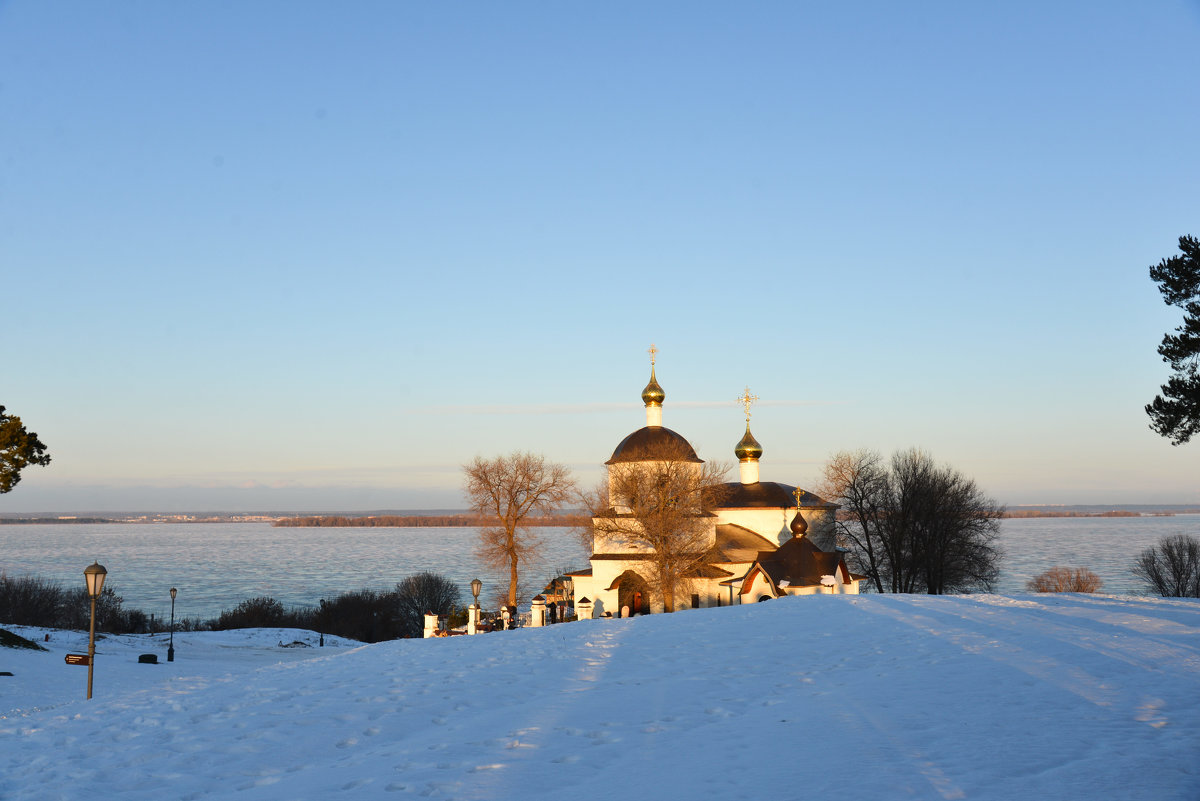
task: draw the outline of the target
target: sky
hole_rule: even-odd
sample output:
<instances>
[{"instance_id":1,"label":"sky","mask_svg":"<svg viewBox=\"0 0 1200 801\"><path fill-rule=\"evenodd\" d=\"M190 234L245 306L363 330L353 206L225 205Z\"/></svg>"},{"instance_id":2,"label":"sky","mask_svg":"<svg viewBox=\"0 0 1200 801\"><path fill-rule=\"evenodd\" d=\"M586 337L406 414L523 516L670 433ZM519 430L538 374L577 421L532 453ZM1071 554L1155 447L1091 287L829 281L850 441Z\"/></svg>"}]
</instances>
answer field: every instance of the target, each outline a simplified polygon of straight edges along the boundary
<instances>
[{"instance_id":1,"label":"sky","mask_svg":"<svg viewBox=\"0 0 1200 801\"><path fill-rule=\"evenodd\" d=\"M1155 348L1182 315L1162 302L1147 268L1176 253L1180 235L1200 235L1200 2L1092 3L629 3L116 3L0 2L0 294L6 318L0 401L46 443L53 459L0 498L0 513L142 510L351 510L462 508L462 463L524 449L569 466L590 485L620 439L645 423L640 399L654 343L666 425L686 436L705 460L730 461L746 424L736 397L749 386L763 479L810 486L836 451L921 447L1005 504L1200 503L1200 443L1175 447L1149 430L1143 409L1169 375Z\"/></svg>"}]
</instances>

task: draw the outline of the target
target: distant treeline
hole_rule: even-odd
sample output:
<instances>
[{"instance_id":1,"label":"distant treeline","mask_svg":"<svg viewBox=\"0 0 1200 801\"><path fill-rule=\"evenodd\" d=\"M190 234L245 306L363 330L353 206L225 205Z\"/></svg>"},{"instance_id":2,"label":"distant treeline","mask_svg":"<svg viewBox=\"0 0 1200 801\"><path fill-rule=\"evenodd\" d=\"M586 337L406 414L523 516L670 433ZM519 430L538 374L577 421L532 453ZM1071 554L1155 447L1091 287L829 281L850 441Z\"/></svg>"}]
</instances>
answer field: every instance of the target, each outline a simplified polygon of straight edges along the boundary
<instances>
[{"instance_id":1,"label":"distant treeline","mask_svg":"<svg viewBox=\"0 0 1200 801\"><path fill-rule=\"evenodd\" d=\"M1102 512L1088 512L1047 509L1045 510L1009 510L1005 512L1004 517L1009 518L1109 518L1139 517L1144 513L1125 510L1114 510ZM1154 516L1173 516L1172 512L1155 512L1146 514Z\"/></svg>"},{"instance_id":2,"label":"distant treeline","mask_svg":"<svg viewBox=\"0 0 1200 801\"><path fill-rule=\"evenodd\" d=\"M0 518L0 525L11 524L74 524L78 523L82 524L111 523L116 521L107 518L91 517L70 517L66 518L50 517L33 517L29 518Z\"/></svg>"},{"instance_id":3,"label":"distant treeline","mask_svg":"<svg viewBox=\"0 0 1200 801\"><path fill-rule=\"evenodd\" d=\"M323 516L284 518L275 521L272 525L282 527L480 527L492 524L494 519L472 515L457 514L455 515L416 515L412 516L388 515L358 517L336 516ZM557 515L555 516L532 517L525 520L525 525L563 527L576 526L586 521L584 517L569 515Z\"/></svg>"}]
</instances>

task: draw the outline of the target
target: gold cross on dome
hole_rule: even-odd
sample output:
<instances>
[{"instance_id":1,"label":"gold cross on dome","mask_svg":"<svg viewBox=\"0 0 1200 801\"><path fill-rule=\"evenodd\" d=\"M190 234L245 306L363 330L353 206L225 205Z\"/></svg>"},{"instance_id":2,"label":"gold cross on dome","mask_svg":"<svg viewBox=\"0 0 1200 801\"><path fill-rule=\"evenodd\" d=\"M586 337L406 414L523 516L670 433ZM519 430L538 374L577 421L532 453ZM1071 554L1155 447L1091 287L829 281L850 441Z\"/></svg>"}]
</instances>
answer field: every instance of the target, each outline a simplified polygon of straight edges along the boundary
<instances>
[{"instance_id":1,"label":"gold cross on dome","mask_svg":"<svg viewBox=\"0 0 1200 801\"><path fill-rule=\"evenodd\" d=\"M751 394L748 385L744 391L743 395L738 397L737 401L743 405L746 417L747 423L749 423L751 414L750 409L752 404L759 400L759 397Z\"/></svg>"},{"instance_id":2,"label":"gold cross on dome","mask_svg":"<svg viewBox=\"0 0 1200 801\"><path fill-rule=\"evenodd\" d=\"M796 499L796 503L798 510L801 505L801 500L804 494L804 490L800 487L796 487L793 493Z\"/></svg>"},{"instance_id":3,"label":"gold cross on dome","mask_svg":"<svg viewBox=\"0 0 1200 801\"><path fill-rule=\"evenodd\" d=\"M655 358L658 350L653 343L652 344L647 352L650 354L652 367L655 363Z\"/></svg>"}]
</instances>

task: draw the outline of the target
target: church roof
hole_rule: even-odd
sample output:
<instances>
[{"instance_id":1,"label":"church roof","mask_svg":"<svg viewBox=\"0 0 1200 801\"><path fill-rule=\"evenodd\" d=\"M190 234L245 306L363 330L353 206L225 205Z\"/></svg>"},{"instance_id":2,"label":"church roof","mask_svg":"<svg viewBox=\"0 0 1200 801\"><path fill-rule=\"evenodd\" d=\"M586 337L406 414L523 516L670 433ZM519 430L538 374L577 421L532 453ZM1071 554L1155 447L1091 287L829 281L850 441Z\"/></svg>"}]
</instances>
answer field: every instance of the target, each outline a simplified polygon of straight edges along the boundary
<instances>
[{"instance_id":1,"label":"church roof","mask_svg":"<svg viewBox=\"0 0 1200 801\"><path fill-rule=\"evenodd\" d=\"M773 550L775 546L773 542L751 530L735 524L718 524L716 528L716 540L713 547L706 556L706 561L722 563L753 562L760 552Z\"/></svg>"},{"instance_id":2,"label":"church roof","mask_svg":"<svg viewBox=\"0 0 1200 801\"><path fill-rule=\"evenodd\" d=\"M781 582L787 582L782 586L805 586L820 585L822 576L833 575L840 569L844 569L842 553L835 551L822 551L806 537L790 539L773 552L761 554L758 560L748 573L747 577L756 570L761 570L777 589L781 586Z\"/></svg>"},{"instance_id":3,"label":"church roof","mask_svg":"<svg viewBox=\"0 0 1200 801\"><path fill-rule=\"evenodd\" d=\"M646 426L630 434L621 441L606 464L670 459L698 463L702 462L686 439L675 431L662 426Z\"/></svg>"},{"instance_id":4,"label":"church roof","mask_svg":"<svg viewBox=\"0 0 1200 801\"><path fill-rule=\"evenodd\" d=\"M797 502L794 493L797 487L777 482L758 482L751 484L745 484L738 482L729 482L724 485L726 493L717 508L782 508L795 507ZM808 491L803 491L800 501L800 506L806 508L820 507L827 508L836 508L835 504L828 503L818 496Z\"/></svg>"}]
</instances>

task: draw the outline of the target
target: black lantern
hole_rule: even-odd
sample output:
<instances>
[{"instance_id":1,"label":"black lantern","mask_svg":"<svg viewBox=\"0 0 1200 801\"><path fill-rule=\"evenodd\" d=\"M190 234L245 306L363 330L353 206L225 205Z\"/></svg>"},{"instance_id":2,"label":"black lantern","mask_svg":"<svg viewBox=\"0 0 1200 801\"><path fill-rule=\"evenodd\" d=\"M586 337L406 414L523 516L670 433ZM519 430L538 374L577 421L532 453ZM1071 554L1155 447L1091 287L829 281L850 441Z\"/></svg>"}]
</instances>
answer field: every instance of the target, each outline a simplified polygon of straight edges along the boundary
<instances>
[{"instance_id":1,"label":"black lantern","mask_svg":"<svg viewBox=\"0 0 1200 801\"><path fill-rule=\"evenodd\" d=\"M101 593L107 573L106 568L94 561L92 565L88 566L84 571L86 586L91 608L88 653L88 663L87 700L92 698L95 647L95 630L96 602Z\"/></svg>"}]
</instances>

